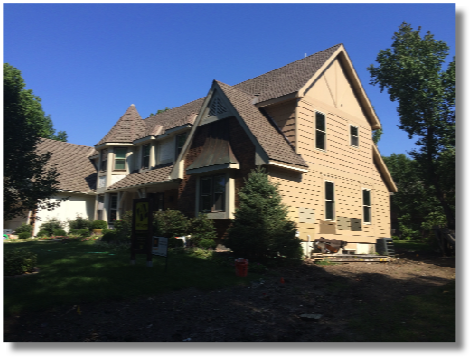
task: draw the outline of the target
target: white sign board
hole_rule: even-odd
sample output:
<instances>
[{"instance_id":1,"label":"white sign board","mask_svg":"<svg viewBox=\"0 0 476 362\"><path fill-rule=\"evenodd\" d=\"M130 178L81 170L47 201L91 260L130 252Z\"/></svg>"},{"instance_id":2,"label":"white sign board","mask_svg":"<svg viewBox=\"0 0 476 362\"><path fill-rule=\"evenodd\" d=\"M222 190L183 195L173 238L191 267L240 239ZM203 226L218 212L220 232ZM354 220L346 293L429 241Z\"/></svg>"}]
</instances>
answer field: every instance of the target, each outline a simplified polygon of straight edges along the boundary
<instances>
[{"instance_id":1,"label":"white sign board","mask_svg":"<svg viewBox=\"0 0 476 362\"><path fill-rule=\"evenodd\" d=\"M152 251L153 254L158 256L167 257L168 239L169 238L159 237L153 237L154 241Z\"/></svg>"}]
</instances>

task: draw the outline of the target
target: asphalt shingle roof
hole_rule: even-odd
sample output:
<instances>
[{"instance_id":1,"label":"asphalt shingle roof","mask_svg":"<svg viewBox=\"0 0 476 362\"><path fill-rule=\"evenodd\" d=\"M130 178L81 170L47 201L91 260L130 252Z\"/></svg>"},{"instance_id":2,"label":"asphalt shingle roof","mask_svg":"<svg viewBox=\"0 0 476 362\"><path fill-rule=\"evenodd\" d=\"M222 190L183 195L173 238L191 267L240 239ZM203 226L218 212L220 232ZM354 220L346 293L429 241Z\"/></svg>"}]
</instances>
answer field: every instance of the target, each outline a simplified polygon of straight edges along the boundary
<instances>
[{"instance_id":1,"label":"asphalt shingle roof","mask_svg":"<svg viewBox=\"0 0 476 362\"><path fill-rule=\"evenodd\" d=\"M271 160L280 161L285 163L307 167L307 164L301 156L295 153L294 149L288 144L283 136L278 131L266 118L252 102L254 96L243 91L237 88L232 87L218 81L215 81L220 88L225 94L247 125L250 130Z\"/></svg>"},{"instance_id":2,"label":"asphalt shingle roof","mask_svg":"<svg viewBox=\"0 0 476 362\"><path fill-rule=\"evenodd\" d=\"M135 105L131 105L126 111L124 115L123 115L103 138L99 141L97 145L100 145L106 143L131 143L135 140L141 138L145 131L145 125L144 121L140 116L136 109Z\"/></svg>"},{"instance_id":3,"label":"asphalt shingle roof","mask_svg":"<svg viewBox=\"0 0 476 362\"><path fill-rule=\"evenodd\" d=\"M93 147L78 145L42 138L42 142L37 146L37 152L43 154L47 152L51 152L51 157L47 165L56 167L59 173L58 182L59 180L59 188L64 191L71 191L87 193L96 190L97 174L95 166L88 158L95 150Z\"/></svg>"},{"instance_id":4,"label":"asphalt shingle roof","mask_svg":"<svg viewBox=\"0 0 476 362\"><path fill-rule=\"evenodd\" d=\"M113 190L135 186L143 185L160 182L166 181L170 179L169 177L172 170L173 165L174 164L171 163L167 164L161 165L155 169L148 171L140 173L133 173L129 174L124 178L108 187L107 190Z\"/></svg>"}]
</instances>

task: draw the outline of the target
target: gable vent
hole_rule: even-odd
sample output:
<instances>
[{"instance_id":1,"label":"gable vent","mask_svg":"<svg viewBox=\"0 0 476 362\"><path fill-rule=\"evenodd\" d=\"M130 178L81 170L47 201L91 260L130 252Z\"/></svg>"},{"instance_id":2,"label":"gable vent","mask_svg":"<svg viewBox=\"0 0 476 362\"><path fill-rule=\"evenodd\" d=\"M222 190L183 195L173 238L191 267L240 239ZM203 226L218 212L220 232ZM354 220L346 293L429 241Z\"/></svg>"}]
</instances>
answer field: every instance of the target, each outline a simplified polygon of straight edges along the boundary
<instances>
[{"instance_id":1,"label":"gable vent","mask_svg":"<svg viewBox=\"0 0 476 362\"><path fill-rule=\"evenodd\" d=\"M227 111L226 107L223 106L219 98L217 97L216 97L210 102L209 112L208 116L218 116L227 112Z\"/></svg>"}]
</instances>

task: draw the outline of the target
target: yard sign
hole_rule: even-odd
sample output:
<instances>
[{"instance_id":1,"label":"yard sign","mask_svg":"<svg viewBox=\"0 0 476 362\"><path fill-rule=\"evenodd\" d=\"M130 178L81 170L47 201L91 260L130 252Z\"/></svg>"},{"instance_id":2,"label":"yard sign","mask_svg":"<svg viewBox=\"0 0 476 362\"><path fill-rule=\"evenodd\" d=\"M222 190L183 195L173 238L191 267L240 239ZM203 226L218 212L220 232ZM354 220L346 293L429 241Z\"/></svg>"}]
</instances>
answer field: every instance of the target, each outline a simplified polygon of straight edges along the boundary
<instances>
[{"instance_id":1,"label":"yard sign","mask_svg":"<svg viewBox=\"0 0 476 362\"><path fill-rule=\"evenodd\" d=\"M152 221L153 217L150 199L145 198L143 199L133 199L133 220L132 231L131 254L131 264L135 264L135 254L147 254L147 266L152 267Z\"/></svg>"}]
</instances>

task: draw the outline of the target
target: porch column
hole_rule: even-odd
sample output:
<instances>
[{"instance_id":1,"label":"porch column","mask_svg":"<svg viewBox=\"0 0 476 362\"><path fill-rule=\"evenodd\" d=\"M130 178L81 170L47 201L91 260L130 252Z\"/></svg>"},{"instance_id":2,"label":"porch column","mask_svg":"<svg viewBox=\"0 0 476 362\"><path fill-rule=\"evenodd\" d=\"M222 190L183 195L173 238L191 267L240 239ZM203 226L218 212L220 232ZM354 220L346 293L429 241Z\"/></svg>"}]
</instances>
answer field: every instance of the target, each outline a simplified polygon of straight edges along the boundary
<instances>
[{"instance_id":1,"label":"porch column","mask_svg":"<svg viewBox=\"0 0 476 362\"><path fill-rule=\"evenodd\" d=\"M119 191L117 194L117 219L121 219L122 217L122 206L123 192Z\"/></svg>"},{"instance_id":2,"label":"porch column","mask_svg":"<svg viewBox=\"0 0 476 362\"><path fill-rule=\"evenodd\" d=\"M110 205L110 195L109 193L105 193L104 198L104 204L103 221L104 219L107 223L108 221L108 213Z\"/></svg>"}]
</instances>

